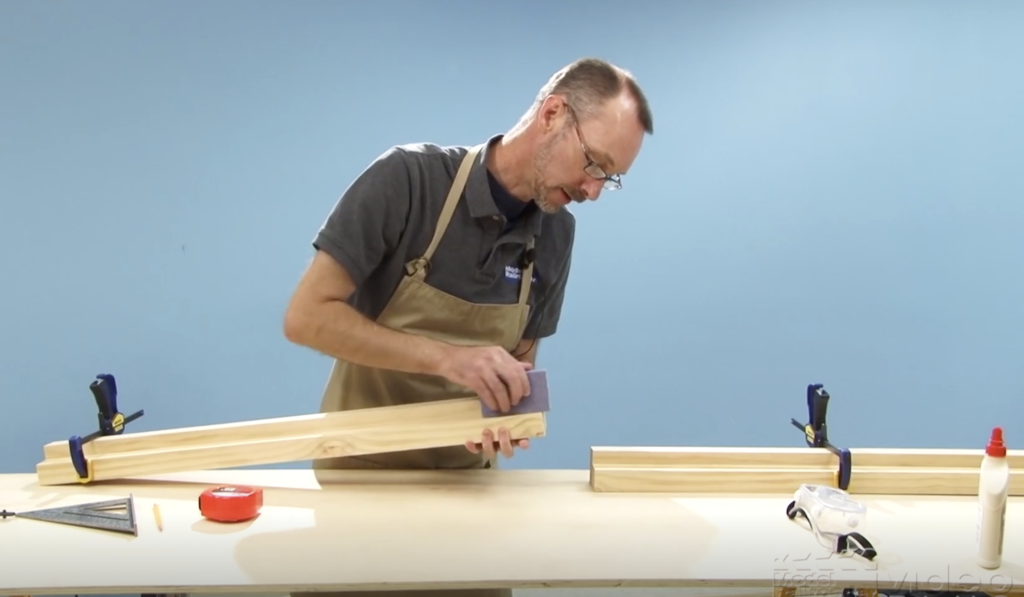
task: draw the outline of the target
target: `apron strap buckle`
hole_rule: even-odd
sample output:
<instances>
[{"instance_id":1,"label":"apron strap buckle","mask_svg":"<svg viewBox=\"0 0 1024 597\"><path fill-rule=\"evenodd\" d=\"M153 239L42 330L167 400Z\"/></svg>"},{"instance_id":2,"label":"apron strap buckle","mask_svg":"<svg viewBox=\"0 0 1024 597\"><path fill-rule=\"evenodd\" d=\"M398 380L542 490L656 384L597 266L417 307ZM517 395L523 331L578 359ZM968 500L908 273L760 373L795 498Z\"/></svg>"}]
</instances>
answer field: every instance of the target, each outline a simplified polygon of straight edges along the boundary
<instances>
[{"instance_id":1,"label":"apron strap buckle","mask_svg":"<svg viewBox=\"0 0 1024 597\"><path fill-rule=\"evenodd\" d=\"M405 268L408 275L414 275L420 272L423 272L429 269L430 263L428 259L424 257L420 257L406 263Z\"/></svg>"}]
</instances>

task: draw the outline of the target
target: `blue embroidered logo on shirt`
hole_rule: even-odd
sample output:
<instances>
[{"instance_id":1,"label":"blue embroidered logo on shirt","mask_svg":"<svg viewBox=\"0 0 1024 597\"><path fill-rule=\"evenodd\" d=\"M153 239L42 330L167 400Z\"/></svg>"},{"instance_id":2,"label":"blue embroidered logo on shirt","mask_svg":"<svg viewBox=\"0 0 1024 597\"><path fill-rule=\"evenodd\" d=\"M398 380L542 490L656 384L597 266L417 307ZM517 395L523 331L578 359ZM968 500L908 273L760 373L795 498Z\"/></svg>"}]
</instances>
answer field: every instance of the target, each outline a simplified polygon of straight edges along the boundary
<instances>
[{"instance_id":1,"label":"blue embroidered logo on shirt","mask_svg":"<svg viewBox=\"0 0 1024 597\"><path fill-rule=\"evenodd\" d=\"M508 282L518 282L522 276L522 270L518 267L510 265L506 265L504 269L504 279ZM535 265L532 280L532 284L536 284L540 281L536 269Z\"/></svg>"}]
</instances>

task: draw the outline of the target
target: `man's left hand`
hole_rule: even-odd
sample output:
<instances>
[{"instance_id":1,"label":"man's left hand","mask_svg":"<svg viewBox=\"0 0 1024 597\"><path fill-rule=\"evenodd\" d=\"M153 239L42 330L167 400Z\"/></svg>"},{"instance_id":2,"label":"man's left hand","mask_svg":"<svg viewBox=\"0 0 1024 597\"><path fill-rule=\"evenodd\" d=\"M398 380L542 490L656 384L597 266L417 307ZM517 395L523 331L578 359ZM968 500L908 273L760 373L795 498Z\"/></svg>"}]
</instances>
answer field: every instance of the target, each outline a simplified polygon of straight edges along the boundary
<instances>
[{"instance_id":1,"label":"man's left hand","mask_svg":"<svg viewBox=\"0 0 1024 597\"><path fill-rule=\"evenodd\" d=\"M472 453L477 454L482 451L488 459L494 459L498 449L505 458L511 458L513 455L514 448L527 449L529 446L529 439L523 439L513 442L510 438L508 431L504 428L500 428L497 439L496 439L490 429L484 430L482 442L478 443L470 441L466 442L465 446Z\"/></svg>"}]
</instances>

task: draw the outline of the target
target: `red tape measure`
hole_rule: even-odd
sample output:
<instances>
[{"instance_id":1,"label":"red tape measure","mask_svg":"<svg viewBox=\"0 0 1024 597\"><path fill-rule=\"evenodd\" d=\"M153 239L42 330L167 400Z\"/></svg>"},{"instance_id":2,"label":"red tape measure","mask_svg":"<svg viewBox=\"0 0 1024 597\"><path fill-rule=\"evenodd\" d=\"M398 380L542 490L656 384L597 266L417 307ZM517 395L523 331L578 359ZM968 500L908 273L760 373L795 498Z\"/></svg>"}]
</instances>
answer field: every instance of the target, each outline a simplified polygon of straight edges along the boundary
<instances>
[{"instance_id":1,"label":"red tape measure","mask_svg":"<svg viewBox=\"0 0 1024 597\"><path fill-rule=\"evenodd\" d=\"M263 504L263 489L246 486L220 486L205 490L199 497L198 503L200 512L205 518L219 522L240 522L254 518L259 512Z\"/></svg>"}]
</instances>

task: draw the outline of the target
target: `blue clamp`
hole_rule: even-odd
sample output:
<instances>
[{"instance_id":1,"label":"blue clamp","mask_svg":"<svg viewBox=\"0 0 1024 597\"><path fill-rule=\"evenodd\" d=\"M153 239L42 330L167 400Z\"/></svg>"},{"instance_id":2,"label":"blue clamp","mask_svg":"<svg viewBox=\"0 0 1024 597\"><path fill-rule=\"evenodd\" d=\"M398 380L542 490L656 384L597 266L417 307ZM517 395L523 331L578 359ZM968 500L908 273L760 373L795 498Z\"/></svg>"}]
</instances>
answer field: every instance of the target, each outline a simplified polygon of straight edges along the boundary
<instances>
[{"instance_id":1,"label":"blue clamp","mask_svg":"<svg viewBox=\"0 0 1024 597\"><path fill-rule=\"evenodd\" d=\"M99 429L85 437L73 436L69 438L69 449L72 462L81 482L89 482L92 478L92 471L87 460L84 455L83 445L99 437L122 434L127 424L143 416L144 411L140 410L127 416L118 411L117 402L117 390L115 378L110 374L100 374L89 386L98 408L97 416Z\"/></svg>"},{"instance_id":2,"label":"blue clamp","mask_svg":"<svg viewBox=\"0 0 1024 597\"><path fill-rule=\"evenodd\" d=\"M822 384L812 384L807 387L808 424L802 424L795 419L791 419L792 424L804 432L807 445L811 447L828 449L839 458L839 465L837 475L837 487L845 491L849 486L852 473L852 459L851 452L845 448L838 448L828 441L826 418L828 402L830 397Z\"/></svg>"}]
</instances>

